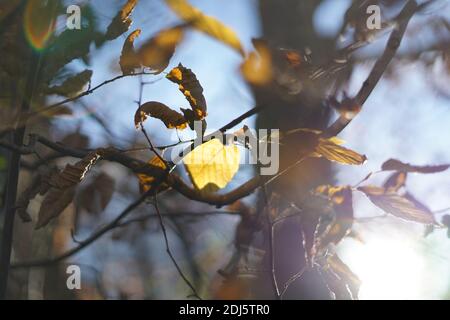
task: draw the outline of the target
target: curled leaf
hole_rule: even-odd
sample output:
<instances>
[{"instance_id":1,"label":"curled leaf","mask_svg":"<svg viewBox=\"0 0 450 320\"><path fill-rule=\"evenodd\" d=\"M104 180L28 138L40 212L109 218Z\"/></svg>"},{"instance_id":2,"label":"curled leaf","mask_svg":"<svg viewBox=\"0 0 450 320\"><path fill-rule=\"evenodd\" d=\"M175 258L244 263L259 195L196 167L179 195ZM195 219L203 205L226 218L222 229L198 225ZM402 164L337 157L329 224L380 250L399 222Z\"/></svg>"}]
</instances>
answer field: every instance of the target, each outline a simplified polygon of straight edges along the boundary
<instances>
[{"instance_id":1,"label":"curled leaf","mask_svg":"<svg viewBox=\"0 0 450 320\"><path fill-rule=\"evenodd\" d=\"M273 76L272 65L272 56L270 50L265 42L261 40L257 39L253 39L252 41L255 48L257 52L251 52L242 64L241 67L241 71L246 80L250 83L254 85L261 86L268 84L272 80Z\"/></svg>"},{"instance_id":2,"label":"curled leaf","mask_svg":"<svg viewBox=\"0 0 450 320\"><path fill-rule=\"evenodd\" d=\"M183 158L183 161L193 183L197 189L203 189L209 185L220 189L225 187L232 179L239 169L240 157L240 153L238 147L235 145L225 146L217 139L213 139L197 147Z\"/></svg>"},{"instance_id":3,"label":"curled leaf","mask_svg":"<svg viewBox=\"0 0 450 320\"><path fill-rule=\"evenodd\" d=\"M395 159L390 159L388 160L382 164L382 170L389 171L391 170L407 172L413 172L426 174L433 173L441 172L447 170L450 166L450 165L446 164L444 165L426 166L419 166L407 164Z\"/></svg>"},{"instance_id":4,"label":"curled leaf","mask_svg":"<svg viewBox=\"0 0 450 320\"><path fill-rule=\"evenodd\" d=\"M127 31L131 25L132 21L130 17L132 12L137 4L138 0L128 0L125 4L113 19L107 29L106 36L105 34L106 39L111 40L115 39Z\"/></svg>"},{"instance_id":5,"label":"curled leaf","mask_svg":"<svg viewBox=\"0 0 450 320\"><path fill-rule=\"evenodd\" d=\"M187 122L183 115L173 110L164 104L154 101L150 101L140 106L136 111L134 121L137 129L149 116L156 118L160 120L164 123L167 128L172 128L183 129L187 127Z\"/></svg>"},{"instance_id":6,"label":"curled leaf","mask_svg":"<svg viewBox=\"0 0 450 320\"><path fill-rule=\"evenodd\" d=\"M364 163L367 159L365 155L362 155L354 151L341 146L337 144L331 139L327 139L319 138L318 144L315 149L315 152L320 155L331 161L338 162L342 164L356 165L360 165Z\"/></svg>"},{"instance_id":7,"label":"curled leaf","mask_svg":"<svg viewBox=\"0 0 450 320\"><path fill-rule=\"evenodd\" d=\"M141 34L141 30L137 29L130 34L126 39L123 46L122 51L119 62L121 70L124 75L134 73L136 68L138 68L141 66L140 61L134 49L134 40Z\"/></svg>"},{"instance_id":8,"label":"curled leaf","mask_svg":"<svg viewBox=\"0 0 450 320\"><path fill-rule=\"evenodd\" d=\"M85 70L67 79L60 85L50 87L45 90L45 94L56 94L64 96L70 97L74 96L83 90L83 88L87 85L91 78L92 74L92 70Z\"/></svg>"},{"instance_id":9,"label":"curled leaf","mask_svg":"<svg viewBox=\"0 0 450 320\"><path fill-rule=\"evenodd\" d=\"M175 51L176 46L183 40L185 24L160 31L158 34L149 40L138 50L138 54L141 64L154 70L159 73L166 69Z\"/></svg>"},{"instance_id":10,"label":"curled leaf","mask_svg":"<svg viewBox=\"0 0 450 320\"><path fill-rule=\"evenodd\" d=\"M233 48L243 56L244 54L240 41L235 32L221 22L214 18L206 15L196 8L192 6L185 0L166 0L167 5L184 21L191 24L194 28Z\"/></svg>"},{"instance_id":11,"label":"curled leaf","mask_svg":"<svg viewBox=\"0 0 450 320\"><path fill-rule=\"evenodd\" d=\"M170 72L166 77L171 81L179 85L179 89L187 99L194 113L193 115L195 120L201 120L206 117L207 113L207 108L206 101L203 95L203 89L196 77L196 76L190 69L186 68L180 63L177 67L173 68Z\"/></svg>"},{"instance_id":12,"label":"curled leaf","mask_svg":"<svg viewBox=\"0 0 450 320\"><path fill-rule=\"evenodd\" d=\"M432 214L410 199L393 192L390 192L382 188L374 186L363 186L358 188L358 190L364 193L371 201L375 205L385 211L385 212L406 220L426 224L435 224L435 220Z\"/></svg>"}]
</instances>

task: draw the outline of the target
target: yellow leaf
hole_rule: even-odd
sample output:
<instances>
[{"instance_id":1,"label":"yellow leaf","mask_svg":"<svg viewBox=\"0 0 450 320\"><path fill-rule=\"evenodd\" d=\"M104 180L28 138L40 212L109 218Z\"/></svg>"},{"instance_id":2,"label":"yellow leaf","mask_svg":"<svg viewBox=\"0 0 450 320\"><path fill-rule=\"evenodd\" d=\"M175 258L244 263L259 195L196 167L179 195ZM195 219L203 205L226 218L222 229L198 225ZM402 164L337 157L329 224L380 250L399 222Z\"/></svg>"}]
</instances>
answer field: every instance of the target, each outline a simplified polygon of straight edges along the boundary
<instances>
[{"instance_id":1,"label":"yellow leaf","mask_svg":"<svg viewBox=\"0 0 450 320\"><path fill-rule=\"evenodd\" d=\"M260 40L254 39L253 42L256 52L251 52L241 66L241 71L246 80L250 83L254 85L262 86L267 84L271 81L273 76L272 67L272 56L270 51L265 42Z\"/></svg>"},{"instance_id":2,"label":"yellow leaf","mask_svg":"<svg viewBox=\"0 0 450 320\"><path fill-rule=\"evenodd\" d=\"M186 22L191 24L195 28L200 31L205 33L231 47L237 51L243 56L245 55L239 39L234 31L213 17L205 15L199 10L191 5L185 0L166 0L167 5L182 19Z\"/></svg>"},{"instance_id":3,"label":"yellow leaf","mask_svg":"<svg viewBox=\"0 0 450 320\"><path fill-rule=\"evenodd\" d=\"M334 138L328 139L319 138L318 144L315 149L315 153L319 154L329 160L337 162L344 164L357 165L363 164L367 159L365 155L361 155L354 151L338 145L336 142L340 142L340 140L338 141Z\"/></svg>"},{"instance_id":4,"label":"yellow leaf","mask_svg":"<svg viewBox=\"0 0 450 320\"><path fill-rule=\"evenodd\" d=\"M239 148L235 145L225 146L217 139L213 139L197 147L184 158L183 161L192 181L197 189L203 189L209 185L215 186L219 188L224 188L232 179L239 169L240 155Z\"/></svg>"},{"instance_id":5,"label":"yellow leaf","mask_svg":"<svg viewBox=\"0 0 450 320\"><path fill-rule=\"evenodd\" d=\"M183 40L185 24L160 31L158 34L149 40L139 49L138 54L140 60L143 65L152 69L158 72L162 72L168 66L169 62L175 51L176 46Z\"/></svg>"},{"instance_id":6,"label":"yellow leaf","mask_svg":"<svg viewBox=\"0 0 450 320\"><path fill-rule=\"evenodd\" d=\"M149 176L145 174L138 174L140 193L144 193L148 191L154 187L153 184L155 180L155 178L151 176ZM166 165L165 164L158 156L154 156L149 162L148 160L148 164L164 169L166 169ZM167 184L161 184L158 189L158 191L160 191L167 188Z\"/></svg>"},{"instance_id":7,"label":"yellow leaf","mask_svg":"<svg viewBox=\"0 0 450 320\"><path fill-rule=\"evenodd\" d=\"M138 0L128 0L114 18L110 24L107 29L106 36L105 34L106 39L111 40L115 39L119 36L127 31L133 22L130 18L132 12L137 4Z\"/></svg>"},{"instance_id":8,"label":"yellow leaf","mask_svg":"<svg viewBox=\"0 0 450 320\"><path fill-rule=\"evenodd\" d=\"M138 57L134 49L134 40L141 34L141 30L137 29L130 34L125 41L122 50L119 63L123 74L125 75L134 73L135 69L140 67L140 62Z\"/></svg>"}]
</instances>

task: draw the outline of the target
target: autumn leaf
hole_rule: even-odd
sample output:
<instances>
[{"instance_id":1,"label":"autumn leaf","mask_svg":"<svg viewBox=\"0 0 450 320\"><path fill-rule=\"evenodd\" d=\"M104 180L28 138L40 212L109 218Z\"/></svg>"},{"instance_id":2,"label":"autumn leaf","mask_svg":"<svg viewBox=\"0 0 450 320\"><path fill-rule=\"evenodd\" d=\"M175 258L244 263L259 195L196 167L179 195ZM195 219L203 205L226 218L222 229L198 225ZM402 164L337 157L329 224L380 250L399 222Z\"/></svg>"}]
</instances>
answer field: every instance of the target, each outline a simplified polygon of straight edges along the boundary
<instances>
[{"instance_id":1,"label":"autumn leaf","mask_svg":"<svg viewBox=\"0 0 450 320\"><path fill-rule=\"evenodd\" d=\"M139 187L141 194L142 194L154 188L155 178L156 177L149 176L145 174L138 174L139 186ZM158 156L154 156L148 163L149 164L160 168L165 169L167 168L165 164ZM168 185L164 183L159 186L157 190L160 191L167 189Z\"/></svg>"},{"instance_id":2,"label":"autumn leaf","mask_svg":"<svg viewBox=\"0 0 450 320\"><path fill-rule=\"evenodd\" d=\"M183 158L183 161L193 183L197 189L203 189L209 185L211 185L220 189L225 187L232 179L239 169L240 155L239 148L235 145L224 146L218 139L213 139L197 147Z\"/></svg>"},{"instance_id":3,"label":"autumn leaf","mask_svg":"<svg viewBox=\"0 0 450 320\"><path fill-rule=\"evenodd\" d=\"M245 56L239 39L234 31L213 17L205 15L199 10L191 5L185 0L166 0L167 5L184 21L188 23L198 30L235 49L240 55Z\"/></svg>"},{"instance_id":4,"label":"autumn leaf","mask_svg":"<svg viewBox=\"0 0 450 320\"><path fill-rule=\"evenodd\" d=\"M270 83L273 77L272 64L272 56L270 50L267 45L266 42L258 39L253 39L252 41L255 48L257 52L251 52L242 64L240 68L241 68L241 72L246 80L253 85L262 86Z\"/></svg>"},{"instance_id":5,"label":"autumn leaf","mask_svg":"<svg viewBox=\"0 0 450 320\"><path fill-rule=\"evenodd\" d=\"M186 25L178 26L163 30L149 40L138 50L137 54L142 65L150 68L159 73L166 69L175 51L176 47L182 40L184 36L184 29Z\"/></svg>"},{"instance_id":6,"label":"autumn leaf","mask_svg":"<svg viewBox=\"0 0 450 320\"><path fill-rule=\"evenodd\" d=\"M419 166L407 164L395 159L390 159L388 160L382 164L382 170L387 171L396 170L394 171L412 172L421 173L425 174L441 172L447 170L450 166L450 165L445 164L447 165L425 166Z\"/></svg>"},{"instance_id":7,"label":"autumn leaf","mask_svg":"<svg viewBox=\"0 0 450 320\"><path fill-rule=\"evenodd\" d=\"M134 49L134 40L141 34L141 30L137 29L130 34L126 39L123 46L122 51L120 58L119 63L121 70L124 75L131 74L135 72L135 70L141 66L140 61Z\"/></svg>"},{"instance_id":8,"label":"autumn leaf","mask_svg":"<svg viewBox=\"0 0 450 320\"><path fill-rule=\"evenodd\" d=\"M72 97L80 93L90 80L92 75L92 70L85 70L67 79L60 85L53 86L45 89L45 93L49 95L52 94L56 94L69 97Z\"/></svg>"},{"instance_id":9,"label":"autumn leaf","mask_svg":"<svg viewBox=\"0 0 450 320\"><path fill-rule=\"evenodd\" d=\"M196 76L190 69L186 68L180 63L177 67L173 68L170 72L166 77L171 81L179 85L179 89L187 99L194 113L194 120L201 120L205 118L207 114L207 108L206 101L203 95L203 89L196 77ZM186 115L185 111L185 117L188 118L189 114Z\"/></svg>"},{"instance_id":10,"label":"autumn leaf","mask_svg":"<svg viewBox=\"0 0 450 320\"><path fill-rule=\"evenodd\" d=\"M90 169L99 159L104 152L102 149L97 151L91 152L85 157L74 165L69 164L59 173L51 176L48 182L49 188L39 210L37 222L35 228L38 229L47 225L50 221L58 216L72 201L75 194L75 189L79 182L83 180L86 174Z\"/></svg>"},{"instance_id":11,"label":"autumn leaf","mask_svg":"<svg viewBox=\"0 0 450 320\"><path fill-rule=\"evenodd\" d=\"M125 4L113 19L107 29L106 36L105 34L106 39L111 40L115 39L127 31L131 25L132 21L130 17L132 12L137 4L138 0L128 0Z\"/></svg>"},{"instance_id":12,"label":"autumn leaf","mask_svg":"<svg viewBox=\"0 0 450 320\"><path fill-rule=\"evenodd\" d=\"M98 214L102 212L106 207L110 201L114 192L115 186L115 180L110 176L106 173L102 172L93 179L91 183L80 191L77 198L80 208L84 209L88 212L94 214Z\"/></svg>"},{"instance_id":13,"label":"autumn leaf","mask_svg":"<svg viewBox=\"0 0 450 320\"><path fill-rule=\"evenodd\" d=\"M343 164L356 165L360 165L364 163L367 159L365 155L361 155L354 151L341 146L337 144L333 138L329 139L319 138L317 146L315 148L315 152L320 155L331 161L337 162Z\"/></svg>"},{"instance_id":14,"label":"autumn leaf","mask_svg":"<svg viewBox=\"0 0 450 320\"><path fill-rule=\"evenodd\" d=\"M187 127L187 122L183 115L171 109L167 106L159 102L152 101L145 103L138 108L135 114L134 122L137 129L149 116L156 118L160 120L164 123L167 128L172 128L183 129Z\"/></svg>"},{"instance_id":15,"label":"autumn leaf","mask_svg":"<svg viewBox=\"0 0 450 320\"><path fill-rule=\"evenodd\" d=\"M371 201L375 205L385 211L385 212L406 220L426 224L435 224L435 220L432 214L431 214L406 197L393 192L388 191L383 188L374 186L362 186L357 189L365 194Z\"/></svg>"},{"instance_id":16,"label":"autumn leaf","mask_svg":"<svg viewBox=\"0 0 450 320\"><path fill-rule=\"evenodd\" d=\"M407 173L402 171L400 171L394 173L388 177L388 179L384 182L383 187L386 191L396 192L400 189L405 186L406 181L407 177Z\"/></svg>"}]
</instances>

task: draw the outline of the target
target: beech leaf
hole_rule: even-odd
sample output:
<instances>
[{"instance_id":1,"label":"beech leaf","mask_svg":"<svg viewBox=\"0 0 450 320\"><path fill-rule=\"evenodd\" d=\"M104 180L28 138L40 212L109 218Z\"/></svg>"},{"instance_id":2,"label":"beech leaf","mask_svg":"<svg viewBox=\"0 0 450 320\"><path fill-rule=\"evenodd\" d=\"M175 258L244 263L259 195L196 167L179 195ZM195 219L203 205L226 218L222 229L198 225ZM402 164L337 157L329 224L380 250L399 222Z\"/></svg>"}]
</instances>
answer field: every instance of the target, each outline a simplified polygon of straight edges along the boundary
<instances>
[{"instance_id":1,"label":"beech leaf","mask_svg":"<svg viewBox=\"0 0 450 320\"><path fill-rule=\"evenodd\" d=\"M141 34L141 30L137 29L130 34L126 39L123 46L122 51L119 62L120 67L123 74L125 75L134 73L136 68L139 68L141 65L138 57L134 49L134 40Z\"/></svg>"},{"instance_id":2,"label":"beech leaf","mask_svg":"<svg viewBox=\"0 0 450 320\"><path fill-rule=\"evenodd\" d=\"M364 163L367 159L365 155L362 155L354 151L341 146L336 143L336 140L319 138L318 144L315 149L315 152L320 155L331 161L337 162L343 164L356 165L360 165Z\"/></svg>"},{"instance_id":3,"label":"beech leaf","mask_svg":"<svg viewBox=\"0 0 450 320\"><path fill-rule=\"evenodd\" d=\"M165 125L169 129L173 128L182 129L186 128L187 122L183 115L173 110L164 104L155 101L151 101L145 103L138 108L135 114L134 120L136 128L137 128L150 116L158 119L162 121Z\"/></svg>"},{"instance_id":4,"label":"beech leaf","mask_svg":"<svg viewBox=\"0 0 450 320\"><path fill-rule=\"evenodd\" d=\"M105 34L106 39L111 40L115 39L127 31L131 25L132 21L130 17L132 12L137 4L138 0L128 0L114 18L110 24L107 29L106 36Z\"/></svg>"},{"instance_id":5,"label":"beech leaf","mask_svg":"<svg viewBox=\"0 0 450 320\"><path fill-rule=\"evenodd\" d=\"M141 194L142 194L154 188L155 177L146 175L147 174L138 174L139 186L139 187ZM154 156L153 158L148 161L148 164L164 169L166 169L166 167L165 163L161 161L161 160L158 156ZM167 185L163 183L159 186L157 190L160 191L167 189Z\"/></svg>"}]
</instances>

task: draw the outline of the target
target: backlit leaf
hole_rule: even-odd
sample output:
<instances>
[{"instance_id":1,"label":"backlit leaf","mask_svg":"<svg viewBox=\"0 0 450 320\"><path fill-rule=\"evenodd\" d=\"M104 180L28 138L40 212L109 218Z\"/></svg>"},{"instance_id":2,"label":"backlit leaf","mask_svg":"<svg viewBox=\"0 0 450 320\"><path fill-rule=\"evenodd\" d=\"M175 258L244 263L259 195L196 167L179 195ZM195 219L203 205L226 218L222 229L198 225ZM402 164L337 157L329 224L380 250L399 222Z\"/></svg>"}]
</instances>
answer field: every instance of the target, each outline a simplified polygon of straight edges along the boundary
<instances>
[{"instance_id":1,"label":"backlit leaf","mask_svg":"<svg viewBox=\"0 0 450 320\"><path fill-rule=\"evenodd\" d=\"M154 188L155 178L155 177L150 176L143 174L138 174L139 185L140 193L144 193L148 191L153 188ZM166 169L166 167L165 163L161 161L161 160L158 156L154 156L149 162L148 160L148 164L164 169ZM167 188L167 185L163 183L158 187L158 191L161 191Z\"/></svg>"},{"instance_id":2,"label":"backlit leaf","mask_svg":"<svg viewBox=\"0 0 450 320\"><path fill-rule=\"evenodd\" d=\"M71 97L76 95L82 91L86 86L90 80L92 75L92 70L85 70L67 79L60 85L53 86L45 90L45 94L56 94L64 96Z\"/></svg>"},{"instance_id":3,"label":"backlit leaf","mask_svg":"<svg viewBox=\"0 0 450 320\"><path fill-rule=\"evenodd\" d=\"M158 34L146 42L138 51L138 55L142 65L151 68L159 73L166 69L175 51L176 46L183 40L185 24L160 31Z\"/></svg>"},{"instance_id":4,"label":"backlit leaf","mask_svg":"<svg viewBox=\"0 0 450 320\"><path fill-rule=\"evenodd\" d=\"M135 72L135 70L141 66L139 59L134 49L134 40L141 34L141 30L137 29L130 34L125 41L123 46L122 51L119 62L121 70L123 74L131 74Z\"/></svg>"},{"instance_id":5,"label":"backlit leaf","mask_svg":"<svg viewBox=\"0 0 450 320\"><path fill-rule=\"evenodd\" d=\"M384 162L382 166L382 170L388 171L393 170L398 171L409 172L424 173L424 174L441 172L447 170L450 166L450 165L446 164L445 165L425 166L419 166L407 164L395 159L390 159L385 162Z\"/></svg>"},{"instance_id":6,"label":"backlit leaf","mask_svg":"<svg viewBox=\"0 0 450 320\"><path fill-rule=\"evenodd\" d=\"M130 16L136 5L139 0L128 0L125 4L113 19L107 29L106 36L105 34L106 39L111 40L115 39L124 33L128 30L132 23Z\"/></svg>"},{"instance_id":7,"label":"backlit leaf","mask_svg":"<svg viewBox=\"0 0 450 320\"><path fill-rule=\"evenodd\" d=\"M187 127L187 122L183 115L171 109L167 106L159 102L152 101L145 103L138 108L135 114L135 120L134 118L136 129L150 116L156 118L160 120L164 123L167 128L172 128L183 129Z\"/></svg>"},{"instance_id":8,"label":"backlit leaf","mask_svg":"<svg viewBox=\"0 0 450 320\"><path fill-rule=\"evenodd\" d=\"M427 224L435 224L434 217L428 212L419 207L413 202L407 198L396 193L387 191L383 188L372 186L362 186L357 189L362 192L378 207L385 211L385 212L406 220Z\"/></svg>"},{"instance_id":9,"label":"backlit leaf","mask_svg":"<svg viewBox=\"0 0 450 320\"><path fill-rule=\"evenodd\" d=\"M401 171L393 173L391 176L390 175L383 185L383 188L387 190L387 191L396 192L404 186L405 186L406 181L407 177L407 173L402 171Z\"/></svg>"},{"instance_id":10,"label":"backlit leaf","mask_svg":"<svg viewBox=\"0 0 450 320\"><path fill-rule=\"evenodd\" d=\"M207 113L207 108L206 101L203 95L203 89L196 77L196 76L190 69L186 68L180 63L177 67L173 68L170 72L166 77L171 81L179 85L179 89L187 99L194 113L195 120L201 120L206 117Z\"/></svg>"},{"instance_id":11,"label":"backlit leaf","mask_svg":"<svg viewBox=\"0 0 450 320\"><path fill-rule=\"evenodd\" d=\"M354 151L341 146L335 143L335 141L328 139L319 138L318 144L315 149L315 152L319 154L327 159L331 161L338 162L342 164L357 165L363 164L367 159L365 155L361 155Z\"/></svg>"},{"instance_id":12,"label":"backlit leaf","mask_svg":"<svg viewBox=\"0 0 450 320\"><path fill-rule=\"evenodd\" d=\"M183 161L193 183L197 189L203 189L209 185L219 188L224 188L232 179L239 169L240 155L239 148L235 145L224 146L218 139L213 139L197 147L183 158Z\"/></svg>"},{"instance_id":13,"label":"backlit leaf","mask_svg":"<svg viewBox=\"0 0 450 320\"><path fill-rule=\"evenodd\" d=\"M221 22L214 18L206 15L196 8L192 6L185 0L166 0L167 5L183 20L191 25L198 30L205 33L227 45L239 52L243 57L244 53L240 41L235 32Z\"/></svg>"}]
</instances>

